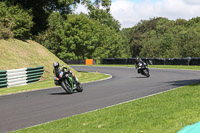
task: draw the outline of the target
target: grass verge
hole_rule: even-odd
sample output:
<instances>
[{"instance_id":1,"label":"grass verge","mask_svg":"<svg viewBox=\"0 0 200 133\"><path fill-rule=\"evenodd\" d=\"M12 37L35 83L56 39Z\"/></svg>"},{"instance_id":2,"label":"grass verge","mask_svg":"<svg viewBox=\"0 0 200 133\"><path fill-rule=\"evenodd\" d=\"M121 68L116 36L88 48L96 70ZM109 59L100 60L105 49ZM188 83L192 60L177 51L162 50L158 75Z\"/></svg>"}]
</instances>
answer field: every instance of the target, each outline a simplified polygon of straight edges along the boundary
<instances>
[{"instance_id":1,"label":"grass verge","mask_svg":"<svg viewBox=\"0 0 200 133\"><path fill-rule=\"evenodd\" d=\"M31 133L40 132L45 133L54 132L58 133L63 132L75 133L80 132L90 132L123 133L129 132L138 133L174 133L178 131L187 125L192 124L200 120L200 102L200 84L196 84L174 89L176 90L171 91L145 98L122 104L107 108L102 109L95 111L70 117L33 127L16 131L14 133Z\"/></svg>"},{"instance_id":2,"label":"grass verge","mask_svg":"<svg viewBox=\"0 0 200 133\"><path fill-rule=\"evenodd\" d=\"M149 65L149 68L155 68L170 69L178 69L193 70L200 70L200 66L190 66L176 65ZM135 69L135 65L92 65L95 66L102 66L117 67L134 67Z\"/></svg>"},{"instance_id":3,"label":"grass verge","mask_svg":"<svg viewBox=\"0 0 200 133\"><path fill-rule=\"evenodd\" d=\"M148 67L153 68L157 68L170 69L179 69L192 70L200 70L200 66L190 66L176 65L151 65Z\"/></svg>"},{"instance_id":4,"label":"grass verge","mask_svg":"<svg viewBox=\"0 0 200 133\"><path fill-rule=\"evenodd\" d=\"M27 91L42 89L47 88L55 87L54 82L53 80L43 80L45 81L40 81L35 83L23 86L19 86L8 88L0 88L0 95L10 94L15 93ZM91 73L83 72L79 72L79 79L81 83L85 83L87 82L99 80L104 79L110 77L109 75L106 75L102 73Z\"/></svg>"}]
</instances>

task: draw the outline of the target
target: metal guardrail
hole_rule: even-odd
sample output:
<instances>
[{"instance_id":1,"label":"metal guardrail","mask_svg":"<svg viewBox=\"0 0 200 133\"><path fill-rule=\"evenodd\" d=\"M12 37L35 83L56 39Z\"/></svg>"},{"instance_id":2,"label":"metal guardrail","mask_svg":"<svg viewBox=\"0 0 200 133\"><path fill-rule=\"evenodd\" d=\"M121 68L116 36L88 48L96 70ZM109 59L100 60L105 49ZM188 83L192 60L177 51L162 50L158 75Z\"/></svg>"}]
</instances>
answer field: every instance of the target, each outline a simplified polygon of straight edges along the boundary
<instances>
[{"instance_id":1,"label":"metal guardrail","mask_svg":"<svg viewBox=\"0 0 200 133\"><path fill-rule=\"evenodd\" d=\"M0 88L13 87L15 86L26 85L30 83L32 83L40 80L41 77L44 71L44 67L43 66L39 66L35 68L28 68L14 69L10 70L0 71Z\"/></svg>"}]
</instances>

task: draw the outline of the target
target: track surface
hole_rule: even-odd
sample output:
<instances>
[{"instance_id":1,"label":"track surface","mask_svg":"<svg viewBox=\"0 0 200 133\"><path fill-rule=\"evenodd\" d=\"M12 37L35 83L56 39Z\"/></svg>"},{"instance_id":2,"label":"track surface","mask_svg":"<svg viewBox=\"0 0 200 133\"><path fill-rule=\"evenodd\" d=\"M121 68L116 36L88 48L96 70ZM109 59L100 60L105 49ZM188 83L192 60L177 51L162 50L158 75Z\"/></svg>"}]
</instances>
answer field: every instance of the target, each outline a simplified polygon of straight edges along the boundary
<instances>
[{"instance_id":1,"label":"track surface","mask_svg":"<svg viewBox=\"0 0 200 133\"><path fill-rule=\"evenodd\" d=\"M49 89L42 90L23 93L4 96L0 96L0 133L11 131L39 124L58 119L82 113L105 107L127 101L143 97L157 93L165 91L185 85L197 82L200 82L200 71L173 70L157 69L150 69L151 78L145 78L144 76L137 74L135 68L123 68L103 67L81 66L71 66L79 71L89 71L107 73L113 75L112 79L106 80L104 81L86 84L83 84L84 90L82 93L75 93L71 95L67 95L62 88L58 87Z\"/></svg>"}]
</instances>

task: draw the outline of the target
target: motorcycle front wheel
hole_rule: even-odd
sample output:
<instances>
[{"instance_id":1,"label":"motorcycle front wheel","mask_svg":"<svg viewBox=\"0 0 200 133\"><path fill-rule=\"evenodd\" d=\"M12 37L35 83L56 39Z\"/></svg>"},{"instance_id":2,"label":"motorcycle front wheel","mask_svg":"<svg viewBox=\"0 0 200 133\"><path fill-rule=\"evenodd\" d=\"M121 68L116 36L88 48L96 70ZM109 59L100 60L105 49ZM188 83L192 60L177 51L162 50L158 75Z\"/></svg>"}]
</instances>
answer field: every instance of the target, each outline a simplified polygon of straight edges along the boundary
<instances>
[{"instance_id":1,"label":"motorcycle front wheel","mask_svg":"<svg viewBox=\"0 0 200 133\"><path fill-rule=\"evenodd\" d=\"M72 88L68 82L67 79L64 79L61 83L62 88L69 94L72 94L73 90L72 92Z\"/></svg>"},{"instance_id":2,"label":"motorcycle front wheel","mask_svg":"<svg viewBox=\"0 0 200 133\"><path fill-rule=\"evenodd\" d=\"M147 68L143 70L143 72L146 77L150 77L149 70Z\"/></svg>"},{"instance_id":3,"label":"motorcycle front wheel","mask_svg":"<svg viewBox=\"0 0 200 133\"><path fill-rule=\"evenodd\" d=\"M78 91L76 92L82 92L83 90L83 88L80 84L78 85L76 90Z\"/></svg>"}]
</instances>

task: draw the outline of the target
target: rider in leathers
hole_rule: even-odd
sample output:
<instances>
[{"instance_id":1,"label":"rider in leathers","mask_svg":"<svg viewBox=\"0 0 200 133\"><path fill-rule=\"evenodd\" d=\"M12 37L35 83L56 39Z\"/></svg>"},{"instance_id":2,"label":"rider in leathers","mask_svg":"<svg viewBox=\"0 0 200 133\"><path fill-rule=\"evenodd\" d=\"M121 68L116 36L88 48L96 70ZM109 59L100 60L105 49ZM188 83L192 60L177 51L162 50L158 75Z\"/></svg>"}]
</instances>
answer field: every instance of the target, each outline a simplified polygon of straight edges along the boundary
<instances>
[{"instance_id":1,"label":"rider in leathers","mask_svg":"<svg viewBox=\"0 0 200 133\"><path fill-rule=\"evenodd\" d=\"M140 66L137 64L141 63L144 64L146 62L142 61L142 59L138 57L137 57L135 61L136 61L135 66L136 70L137 69L139 70L136 72L141 73L141 70L137 68Z\"/></svg>"},{"instance_id":2,"label":"rider in leathers","mask_svg":"<svg viewBox=\"0 0 200 133\"><path fill-rule=\"evenodd\" d=\"M60 67L58 62L54 62L53 65L54 69L53 72L55 77L58 77L61 71L64 71L62 72L67 71L69 73L71 73L72 75L73 81L75 86L75 83L80 84L80 83L77 78L76 78L70 70L70 68L67 68L67 67L63 65ZM55 84L58 85L58 84L55 80Z\"/></svg>"}]
</instances>

